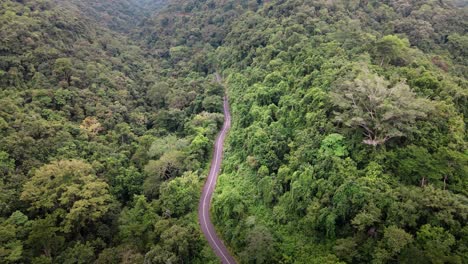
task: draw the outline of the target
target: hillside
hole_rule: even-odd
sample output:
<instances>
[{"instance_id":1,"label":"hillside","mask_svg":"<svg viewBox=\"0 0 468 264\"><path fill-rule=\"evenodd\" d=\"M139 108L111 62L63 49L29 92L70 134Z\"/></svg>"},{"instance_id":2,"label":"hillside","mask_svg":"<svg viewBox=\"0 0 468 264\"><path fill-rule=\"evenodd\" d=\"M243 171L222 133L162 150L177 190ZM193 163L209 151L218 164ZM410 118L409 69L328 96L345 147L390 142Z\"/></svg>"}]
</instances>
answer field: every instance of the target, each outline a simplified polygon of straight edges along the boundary
<instances>
[{"instance_id":1,"label":"hillside","mask_svg":"<svg viewBox=\"0 0 468 264\"><path fill-rule=\"evenodd\" d=\"M217 52L218 61L228 79L234 124L230 137L230 145L214 206L214 212L221 232L244 263L462 263L467 259L466 245L468 157L465 128L467 117L466 44L466 10L457 9L448 2L412 1L405 6L399 1L314 1L313 5L305 1L272 1L255 13L250 12L239 18Z\"/></svg>"},{"instance_id":2,"label":"hillside","mask_svg":"<svg viewBox=\"0 0 468 264\"><path fill-rule=\"evenodd\" d=\"M171 259L178 262L205 263L214 255L208 250L203 251L205 244L197 225L195 210L212 140L222 119L220 88L212 79L203 75L192 75L189 80L169 78L162 74L164 67L134 41L121 25L135 25L142 22L150 10L140 2L122 1L90 1L93 5L86 5L86 1L2 1L0 15L0 257L0 263L142 263L146 259L154 258L154 263ZM104 19L104 13L112 17L111 22Z\"/></svg>"},{"instance_id":3,"label":"hillside","mask_svg":"<svg viewBox=\"0 0 468 264\"><path fill-rule=\"evenodd\" d=\"M468 11L465 1L279 0L190 0L158 1L136 0L70 1L60 0L20 1L2 0L0 14L0 263L218 263L198 226L196 208L208 169L215 136L222 124L223 87L214 80L215 71L223 76L232 112L232 128L227 136L221 173L213 200L212 217L218 232L239 263L466 263L468 256L468 158L466 126L468 114L468 35Z\"/></svg>"}]
</instances>

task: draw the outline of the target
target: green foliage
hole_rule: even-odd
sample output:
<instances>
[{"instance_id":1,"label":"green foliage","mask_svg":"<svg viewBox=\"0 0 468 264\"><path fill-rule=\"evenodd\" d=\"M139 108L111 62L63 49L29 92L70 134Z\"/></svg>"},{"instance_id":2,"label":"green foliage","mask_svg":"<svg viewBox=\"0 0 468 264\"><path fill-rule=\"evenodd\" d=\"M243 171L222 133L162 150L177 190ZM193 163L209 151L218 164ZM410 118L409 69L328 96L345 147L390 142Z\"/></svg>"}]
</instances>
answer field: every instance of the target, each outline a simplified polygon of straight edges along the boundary
<instances>
[{"instance_id":1,"label":"green foliage","mask_svg":"<svg viewBox=\"0 0 468 264\"><path fill-rule=\"evenodd\" d=\"M175 150L178 151L182 150L183 148L187 146L187 144L186 140L177 138L176 136L172 135L156 139L151 145L151 146L148 152L148 156L151 158L160 158L164 153Z\"/></svg>"},{"instance_id":2,"label":"green foliage","mask_svg":"<svg viewBox=\"0 0 468 264\"><path fill-rule=\"evenodd\" d=\"M223 91L226 87L233 117L221 175L213 202L213 216L219 233L242 263L462 263L468 256L466 244L468 155L466 151L467 84L466 7L461 1L390 1L212 0L21 1L3 0L0 7L0 263L216 263L216 258L202 236L195 212L214 139L223 121L221 111ZM223 75L225 87L216 83L213 72Z\"/></svg>"},{"instance_id":3,"label":"green foliage","mask_svg":"<svg viewBox=\"0 0 468 264\"><path fill-rule=\"evenodd\" d=\"M165 106L167 100L166 98L170 89L168 84L166 83L155 83L147 92L147 97L151 105L155 107L160 108Z\"/></svg>"},{"instance_id":4,"label":"green foliage","mask_svg":"<svg viewBox=\"0 0 468 264\"><path fill-rule=\"evenodd\" d=\"M429 224L421 227L421 228L417 233L417 239L418 245L422 251L427 261L433 263L444 262L461 263L461 259L455 255L451 251L451 247L455 244L455 240L454 236L446 231L441 227L434 227Z\"/></svg>"},{"instance_id":5,"label":"green foliage","mask_svg":"<svg viewBox=\"0 0 468 264\"><path fill-rule=\"evenodd\" d=\"M198 179L197 175L191 173L187 173L182 176L168 182L163 183L161 187L161 191L160 198L162 202L161 206L163 211L168 215L175 217L182 216L195 209L197 201L199 197Z\"/></svg>"},{"instance_id":6,"label":"green foliage","mask_svg":"<svg viewBox=\"0 0 468 264\"><path fill-rule=\"evenodd\" d=\"M390 226L385 229L383 237L380 244L377 249L375 255L373 262L376 263L383 263L387 262L393 258L394 256L398 254L408 246L412 242L413 238L410 234L407 233L403 230L394 226Z\"/></svg>"},{"instance_id":7,"label":"green foliage","mask_svg":"<svg viewBox=\"0 0 468 264\"><path fill-rule=\"evenodd\" d=\"M399 66L407 64L407 58L409 54L408 50L409 46L409 42L405 39L401 39L397 36L393 35L388 35L377 41L375 48L376 57L380 59L380 63L381 67L384 63L390 63Z\"/></svg>"},{"instance_id":8,"label":"green foliage","mask_svg":"<svg viewBox=\"0 0 468 264\"><path fill-rule=\"evenodd\" d=\"M120 201L124 202L129 201L132 196L141 194L143 190L142 186L144 181L143 174L138 171L135 167L130 167L126 169L120 169L120 172L113 180L111 191Z\"/></svg>"},{"instance_id":9,"label":"green foliage","mask_svg":"<svg viewBox=\"0 0 468 264\"><path fill-rule=\"evenodd\" d=\"M198 56L192 56L192 45L188 43L162 45L157 49L144 47L149 42L137 30L149 31L154 11L167 1L126 0L110 1L8 1L1 2L0 22L0 224L15 212L23 212L30 220L20 235L11 227L1 251L2 262L49 263L90 263L96 261L100 263L142 263L145 255L151 248L164 245L159 238L163 230L177 224L182 227L197 226L194 214L199 190L202 184L199 175L205 169L213 140L221 123L222 87L214 83L212 76L214 48L209 45L201 48ZM189 255L171 249L172 254L186 262L205 263L215 257L206 250L190 251ZM208 247L199 240L200 232L191 227L189 232L193 237L193 248ZM143 230L133 226L145 215L142 211L147 211L147 219L141 223ZM188 169L194 172L172 182L168 181L185 174ZM141 194L147 194L147 205L142 205ZM174 211L170 220L166 220L170 211ZM138 201L131 201L136 194Z\"/></svg>"},{"instance_id":10,"label":"green foliage","mask_svg":"<svg viewBox=\"0 0 468 264\"><path fill-rule=\"evenodd\" d=\"M58 58L60 59L56 59L54 66L53 72L57 77L59 82L62 81L66 83L67 85L71 85L72 72L73 68L72 62L70 58Z\"/></svg>"},{"instance_id":11,"label":"green foliage","mask_svg":"<svg viewBox=\"0 0 468 264\"><path fill-rule=\"evenodd\" d=\"M254 219L265 224L272 235L275 252L269 262L292 263L412 263L418 258L423 263L459 262L466 250L460 238L464 235L466 174L465 131L463 117L465 113L462 90L466 90L466 56L461 52L464 25L452 18L462 19L463 9L434 2L414 1L407 5L397 1L288 1L266 1L257 12L246 12L233 25L223 44L216 52L226 78L233 117L233 127L230 132L224 169L214 200L214 214L218 228L235 252L241 252L241 261L254 263L255 253L251 251L249 223ZM448 260L443 253L429 260L419 245L418 231L426 224L442 227L456 239L450 247L454 257ZM364 145L377 146L370 149Z\"/></svg>"},{"instance_id":12,"label":"green foliage","mask_svg":"<svg viewBox=\"0 0 468 264\"><path fill-rule=\"evenodd\" d=\"M59 256L57 260L65 264L83 264L92 262L95 258L94 253L94 247L89 244L90 243L82 244L81 242L77 242L73 247L70 247Z\"/></svg>"},{"instance_id":13,"label":"green foliage","mask_svg":"<svg viewBox=\"0 0 468 264\"><path fill-rule=\"evenodd\" d=\"M240 254L240 255L245 263L255 263L259 264L266 263L271 263L274 255L274 250L273 246L274 244L274 240L271 234L268 229L262 226L255 226L249 233L246 239L247 245L246 250Z\"/></svg>"},{"instance_id":14,"label":"green foliage","mask_svg":"<svg viewBox=\"0 0 468 264\"><path fill-rule=\"evenodd\" d=\"M145 180L144 187L145 194L151 197L157 197L159 191L159 187L162 182L173 178L181 175L184 168L184 164L183 162L185 157L184 153L178 151L166 152L159 160L151 160L145 167L145 172L147 175L147 179Z\"/></svg>"},{"instance_id":15,"label":"green foliage","mask_svg":"<svg viewBox=\"0 0 468 264\"><path fill-rule=\"evenodd\" d=\"M0 240L1 244L0 249L0 260L4 263L16 263L22 259L23 249L24 246L22 242L30 227L30 223L27 216L20 212L16 211L7 219L1 219L0 226Z\"/></svg>"},{"instance_id":16,"label":"green foliage","mask_svg":"<svg viewBox=\"0 0 468 264\"><path fill-rule=\"evenodd\" d=\"M190 259L192 255L196 250L196 246L194 234L187 228L176 225L174 225L161 233L161 240L164 242L159 245L154 247L145 255L145 259L144 263L148 263L155 264L172 262L175 263L183 263Z\"/></svg>"},{"instance_id":17,"label":"green foliage","mask_svg":"<svg viewBox=\"0 0 468 264\"><path fill-rule=\"evenodd\" d=\"M337 86L331 95L333 103L337 106L338 110L336 116L336 120L348 126L362 130L365 137L363 143L374 146L380 145L385 143L392 138L406 136L415 130L414 124L419 119L425 118L433 110L431 102L422 98L417 98L415 94L411 91L409 86L401 82L392 87L389 87L390 83L381 77L370 72L366 69L365 69L352 81L345 81Z\"/></svg>"},{"instance_id":18,"label":"green foliage","mask_svg":"<svg viewBox=\"0 0 468 264\"><path fill-rule=\"evenodd\" d=\"M347 155L348 154L345 146L341 145L344 138L342 135L336 133L328 135L324 140L323 138L319 151L320 154L326 156L331 156L342 157Z\"/></svg>"},{"instance_id":19,"label":"green foliage","mask_svg":"<svg viewBox=\"0 0 468 264\"><path fill-rule=\"evenodd\" d=\"M25 184L20 198L30 204L30 210L38 211L46 215L51 214L56 215L59 219L61 228L65 232L72 232L100 219L108 212L113 201L107 183L100 180L94 175L92 167L88 164L78 160L71 160L67 161L58 161L42 167L35 171L34 176Z\"/></svg>"},{"instance_id":20,"label":"green foliage","mask_svg":"<svg viewBox=\"0 0 468 264\"><path fill-rule=\"evenodd\" d=\"M155 223L158 221L159 217L156 213L153 205L148 203L145 197L140 195L141 196L134 196L132 208L127 208L123 210L119 218L119 235L124 243L130 244L143 251L148 249L155 237Z\"/></svg>"},{"instance_id":21,"label":"green foliage","mask_svg":"<svg viewBox=\"0 0 468 264\"><path fill-rule=\"evenodd\" d=\"M63 247L65 242L65 237L60 231L60 227L56 227L56 220L54 216L49 215L44 218L37 219L32 222L31 231L26 242L29 247L31 247L35 256L39 256L43 261L47 260L51 262L53 256L56 256Z\"/></svg>"}]
</instances>

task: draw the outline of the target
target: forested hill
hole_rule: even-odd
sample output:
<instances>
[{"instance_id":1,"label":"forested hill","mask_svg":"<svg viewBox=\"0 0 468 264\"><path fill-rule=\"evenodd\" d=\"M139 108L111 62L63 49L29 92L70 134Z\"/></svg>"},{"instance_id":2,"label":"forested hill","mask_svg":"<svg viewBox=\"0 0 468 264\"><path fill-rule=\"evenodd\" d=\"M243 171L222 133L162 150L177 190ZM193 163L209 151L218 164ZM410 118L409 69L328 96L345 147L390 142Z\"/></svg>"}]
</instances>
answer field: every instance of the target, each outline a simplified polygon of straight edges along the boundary
<instances>
[{"instance_id":1,"label":"forested hill","mask_svg":"<svg viewBox=\"0 0 468 264\"><path fill-rule=\"evenodd\" d=\"M220 231L243 263L467 263L468 161L466 124L468 112L467 53L467 10L455 7L450 1L292 1L270 1L256 11L249 11L236 19L222 46L216 50L216 60L227 76L234 124L230 134L228 151L214 203L214 213Z\"/></svg>"},{"instance_id":2,"label":"forested hill","mask_svg":"<svg viewBox=\"0 0 468 264\"><path fill-rule=\"evenodd\" d=\"M147 18L158 12L167 0L129 0L107 1L81 0L55 0L55 4L63 7L67 9L71 9L75 12L79 13L83 13L85 17L99 23L112 30L123 32L127 34L134 30Z\"/></svg>"},{"instance_id":3,"label":"forested hill","mask_svg":"<svg viewBox=\"0 0 468 264\"><path fill-rule=\"evenodd\" d=\"M465 1L377 0L176 0L172 1L128 0L77 1L53 0L0 0L0 263L218 263L202 235L197 222L196 209L211 154L214 137L222 122L222 87L213 80L215 70L224 76L230 100L233 126L228 135L225 158L213 202L212 215L218 231L240 263L466 263L468 256L468 158L466 126L468 113L468 12Z\"/></svg>"},{"instance_id":4,"label":"forested hill","mask_svg":"<svg viewBox=\"0 0 468 264\"><path fill-rule=\"evenodd\" d=\"M147 18L152 2L121 1L16 1L2 0L0 13L0 263L144 263L208 263L215 258L204 241L196 221L196 207L213 139L222 121L222 90L212 77L196 72L181 78L173 78L164 74L168 65L153 58L131 36L137 25Z\"/></svg>"}]
</instances>

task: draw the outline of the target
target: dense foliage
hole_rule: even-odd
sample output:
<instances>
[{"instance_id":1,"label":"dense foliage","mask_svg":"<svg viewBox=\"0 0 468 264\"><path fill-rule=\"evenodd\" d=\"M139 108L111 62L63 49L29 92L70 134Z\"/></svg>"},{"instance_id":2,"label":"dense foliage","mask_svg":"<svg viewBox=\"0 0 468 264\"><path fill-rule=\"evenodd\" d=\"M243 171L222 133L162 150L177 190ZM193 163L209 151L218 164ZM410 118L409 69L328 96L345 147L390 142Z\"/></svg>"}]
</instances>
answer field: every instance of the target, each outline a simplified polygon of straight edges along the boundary
<instances>
[{"instance_id":1,"label":"dense foliage","mask_svg":"<svg viewBox=\"0 0 468 264\"><path fill-rule=\"evenodd\" d=\"M82 1L48 0L0 0L0 263L217 263L202 235L196 219L196 210L215 135L222 122L221 108L223 88L212 79L216 70L225 77L234 123L225 145L226 153L212 211L219 232L241 263L465 263L468 258L468 159L466 126L468 113L467 7L465 1L331 0L177 0L173 1L125 0Z\"/></svg>"},{"instance_id":2,"label":"dense foliage","mask_svg":"<svg viewBox=\"0 0 468 264\"><path fill-rule=\"evenodd\" d=\"M222 88L211 77L195 72L184 78L176 78L167 73L170 67L154 58L129 37L137 24L147 18L156 3L149 1L0 1L0 263L143 263L166 263L168 258L175 262L206 263L215 258L204 241L196 221L196 206L214 136L222 122L221 107Z\"/></svg>"},{"instance_id":3,"label":"dense foliage","mask_svg":"<svg viewBox=\"0 0 468 264\"><path fill-rule=\"evenodd\" d=\"M467 243L468 191L468 157L465 125L467 120L467 58L461 43L466 43L467 11L454 6L448 1L309 1L292 0L268 2L256 12L248 12L236 20L223 45L215 53L227 77L234 123L230 136L227 157L215 200L214 213L220 231L244 263L464 263L468 258Z\"/></svg>"}]
</instances>

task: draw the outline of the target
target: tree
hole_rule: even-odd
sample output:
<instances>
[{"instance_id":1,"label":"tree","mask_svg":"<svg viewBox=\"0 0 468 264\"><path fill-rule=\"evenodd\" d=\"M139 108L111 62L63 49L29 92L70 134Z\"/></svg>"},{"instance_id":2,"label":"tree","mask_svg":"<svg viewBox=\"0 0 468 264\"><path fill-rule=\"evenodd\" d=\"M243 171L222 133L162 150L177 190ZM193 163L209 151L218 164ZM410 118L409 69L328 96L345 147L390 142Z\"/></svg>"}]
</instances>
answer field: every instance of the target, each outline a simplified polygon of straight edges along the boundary
<instances>
[{"instance_id":1,"label":"tree","mask_svg":"<svg viewBox=\"0 0 468 264\"><path fill-rule=\"evenodd\" d=\"M56 227L56 216L49 215L44 218L34 220L31 224L31 231L26 242L26 243L32 250L37 255L41 254L44 258L51 259L58 253L59 249L63 247L65 240L64 236L60 234L60 227Z\"/></svg>"},{"instance_id":2,"label":"tree","mask_svg":"<svg viewBox=\"0 0 468 264\"><path fill-rule=\"evenodd\" d=\"M83 129L92 139L102 131L104 130L104 129L99 121L96 117L87 117L81 122L80 129Z\"/></svg>"},{"instance_id":3,"label":"tree","mask_svg":"<svg viewBox=\"0 0 468 264\"><path fill-rule=\"evenodd\" d=\"M103 217L110 209L113 199L109 192L109 188L108 184L97 178L91 165L79 160L59 160L43 166L35 171L32 178L24 185L21 195L21 200L28 202L30 206L29 210L37 212L41 215L46 214L50 214L57 215L63 232L70 232L81 229L89 224L97 221Z\"/></svg>"},{"instance_id":4,"label":"tree","mask_svg":"<svg viewBox=\"0 0 468 264\"><path fill-rule=\"evenodd\" d=\"M161 234L160 239L161 243L152 248L145 256L144 264L156 264L179 263L188 263L197 249L197 238L198 234L192 228L188 228L177 225L172 225L171 227L167 226L165 230Z\"/></svg>"},{"instance_id":5,"label":"tree","mask_svg":"<svg viewBox=\"0 0 468 264\"><path fill-rule=\"evenodd\" d=\"M162 180L167 180L175 177L179 175L183 169L184 154L179 151L172 151L163 154L159 160L153 160L148 163L145 167L145 172L151 177L155 177Z\"/></svg>"},{"instance_id":6,"label":"tree","mask_svg":"<svg viewBox=\"0 0 468 264\"><path fill-rule=\"evenodd\" d=\"M208 155L210 150L210 146L211 142L210 141L207 137L202 134L198 134L192 141L189 148L192 155L196 155L194 156L199 159L204 160L206 159Z\"/></svg>"},{"instance_id":7,"label":"tree","mask_svg":"<svg viewBox=\"0 0 468 264\"><path fill-rule=\"evenodd\" d=\"M12 172L14 171L14 166L15 168L14 161L14 160L9 157L8 153L4 152L5 151L0 151L0 177L4 178Z\"/></svg>"},{"instance_id":8,"label":"tree","mask_svg":"<svg viewBox=\"0 0 468 264\"><path fill-rule=\"evenodd\" d=\"M228 219L240 219L240 216L244 213L246 209L246 205L245 201L237 189L226 189L221 193L219 194L213 202L213 207L215 218L221 222L222 222Z\"/></svg>"},{"instance_id":9,"label":"tree","mask_svg":"<svg viewBox=\"0 0 468 264\"><path fill-rule=\"evenodd\" d=\"M395 226L390 226L385 229L383 239L379 242L379 246L376 251L374 258L373 263L385 263L399 253L405 248L413 241L413 237L404 230L399 228Z\"/></svg>"},{"instance_id":10,"label":"tree","mask_svg":"<svg viewBox=\"0 0 468 264\"><path fill-rule=\"evenodd\" d=\"M0 215L5 215L9 213L13 206L13 200L17 199L17 194L15 191L12 187L5 184L3 179L0 179Z\"/></svg>"},{"instance_id":11,"label":"tree","mask_svg":"<svg viewBox=\"0 0 468 264\"><path fill-rule=\"evenodd\" d=\"M202 104L204 110L208 112L221 112L223 100L222 100L221 96L215 95L211 95L204 98Z\"/></svg>"},{"instance_id":12,"label":"tree","mask_svg":"<svg viewBox=\"0 0 468 264\"><path fill-rule=\"evenodd\" d=\"M72 62L70 58L59 58L55 60L54 70L54 74L58 77L59 81L65 81L69 87L71 85L72 69Z\"/></svg>"},{"instance_id":13,"label":"tree","mask_svg":"<svg viewBox=\"0 0 468 264\"><path fill-rule=\"evenodd\" d=\"M336 244L333 248L335 254L339 257L344 260L348 263L352 263L353 258L357 255L358 255L357 247L358 245L356 239L353 237L347 237L349 238L339 239L336 240Z\"/></svg>"},{"instance_id":14,"label":"tree","mask_svg":"<svg viewBox=\"0 0 468 264\"><path fill-rule=\"evenodd\" d=\"M180 259L175 253L161 247L160 245L156 246L148 252L146 254L144 260L144 264L160 264L177 263L181 263Z\"/></svg>"},{"instance_id":15,"label":"tree","mask_svg":"<svg viewBox=\"0 0 468 264\"><path fill-rule=\"evenodd\" d=\"M142 190L142 186L144 179L143 174L138 171L135 167L131 166L127 168L119 167L119 174L112 179L112 186L111 191L118 199L124 203L128 201L135 195L141 194Z\"/></svg>"},{"instance_id":16,"label":"tree","mask_svg":"<svg viewBox=\"0 0 468 264\"><path fill-rule=\"evenodd\" d=\"M248 235L246 240L247 244L246 249L241 255L246 263L256 263L254 264L270 263L274 262L273 260L274 250L274 246L273 248L274 241L273 237L270 232L266 227L260 225L256 225L251 231Z\"/></svg>"},{"instance_id":17,"label":"tree","mask_svg":"<svg viewBox=\"0 0 468 264\"><path fill-rule=\"evenodd\" d=\"M179 151L169 151L171 152L164 153L159 160L152 160L145 166L144 170L147 176L148 176L144 183L144 194L150 197L155 198L159 195L159 189L162 182L181 175L185 167L184 161L185 157L185 154Z\"/></svg>"},{"instance_id":18,"label":"tree","mask_svg":"<svg viewBox=\"0 0 468 264\"><path fill-rule=\"evenodd\" d=\"M177 138L177 137L173 135L169 135L161 138L159 138L153 141L148 151L148 157L157 159L161 157L164 153L176 150L179 151L186 147L188 144L187 140L182 138Z\"/></svg>"},{"instance_id":19,"label":"tree","mask_svg":"<svg viewBox=\"0 0 468 264\"><path fill-rule=\"evenodd\" d=\"M442 179L443 170L437 166L439 162L434 157L426 148L410 145L404 148L400 148L396 151L394 159L390 154L388 158L392 157L395 168L395 174L399 176L403 182L410 184L419 184L423 186L427 185L428 183L433 184ZM445 164L449 162L444 161Z\"/></svg>"},{"instance_id":20,"label":"tree","mask_svg":"<svg viewBox=\"0 0 468 264\"><path fill-rule=\"evenodd\" d=\"M377 146L385 143L390 139L397 137L403 137L415 130L415 122L426 117L434 109L431 101L422 98L418 98L411 90L409 86L403 82L390 86L390 82L378 75L370 72L364 65L363 69L353 81L346 80L335 87L331 94L332 101L336 108L335 115L337 121L347 126L362 130L365 136L363 143L368 145Z\"/></svg>"},{"instance_id":21,"label":"tree","mask_svg":"<svg viewBox=\"0 0 468 264\"><path fill-rule=\"evenodd\" d=\"M116 248L107 248L102 251L95 262L97 264L110 264L116 263L139 264L144 262L144 256L138 252L130 246L120 246Z\"/></svg>"},{"instance_id":22,"label":"tree","mask_svg":"<svg viewBox=\"0 0 468 264\"><path fill-rule=\"evenodd\" d=\"M423 225L417 233L417 238L416 238L419 249L422 252L427 263L461 263L459 257L451 251L452 246L456 243L455 237L450 233L440 227L427 224Z\"/></svg>"},{"instance_id":23,"label":"tree","mask_svg":"<svg viewBox=\"0 0 468 264\"><path fill-rule=\"evenodd\" d=\"M199 197L199 189L198 178L196 174L192 173L187 173L180 177L176 178L168 182L163 183L161 187L161 194L160 199L162 207L165 212L169 212L172 217L178 217L183 215L187 213L191 210L193 210Z\"/></svg>"},{"instance_id":24,"label":"tree","mask_svg":"<svg viewBox=\"0 0 468 264\"><path fill-rule=\"evenodd\" d=\"M166 101L166 97L170 91L169 86L166 82L160 82L155 84L148 90L147 95L147 100L149 101L150 105L156 108L160 108L164 106L165 106Z\"/></svg>"},{"instance_id":25,"label":"tree","mask_svg":"<svg viewBox=\"0 0 468 264\"><path fill-rule=\"evenodd\" d=\"M468 51L468 43L467 45L468 40L468 36L465 34L466 35L461 35L457 33L455 33L448 36L448 45L450 50L450 54L456 59L461 61L466 60L467 55Z\"/></svg>"},{"instance_id":26,"label":"tree","mask_svg":"<svg viewBox=\"0 0 468 264\"><path fill-rule=\"evenodd\" d=\"M125 244L134 245L139 250L143 252L147 250L156 236L154 231L156 222L158 221L159 217L156 213L153 205L147 202L146 198L142 195L136 195L133 199L133 206L125 208L120 215L119 220L119 237Z\"/></svg>"},{"instance_id":27,"label":"tree","mask_svg":"<svg viewBox=\"0 0 468 264\"><path fill-rule=\"evenodd\" d=\"M388 35L376 42L375 49L376 55L380 60L380 66L384 65L384 63L390 63L396 65L402 65L406 63L406 59L407 51L409 48L409 41L406 39L401 39L397 36L393 35Z\"/></svg>"},{"instance_id":28,"label":"tree","mask_svg":"<svg viewBox=\"0 0 468 264\"><path fill-rule=\"evenodd\" d=\"M0 218L0 262L5 263L16 263L23 258L23 242L24 236L29 229L29 224L28 217L22 213L16 210L9 218L2 222Z\"/></svg>"},{"instance_id":29,"label":"tree","mask_svg":"<svg viewBox=\"0 0 468 264\"><path fill-rule=\"evenodd\" d=\"M161 237L163 247L168 251L172 252L183 262L187 262L190 256L196 248L196 239L198 235L192 228L174 225L162 232Z\"/></svg>"},{"instance_id":30,"label":"tree","mask_svg":"<svg viewBox=\"0 0 468 264\"><path fill-rule=\"evenodd\" d=\"M320 155L327 156L325 157L333 156L342 157L347 155L348 153L346 147L347 146L343 146L342 142L344 138L341 134L334 133L329 135L322 141L319 151Z\"/></svg>"},{"instance_id":31,"label":"tree","mask_svg":"<svg viewBox=\"0 0 468 264\"><path fill-rule=\"evenodd\" d=\"M184 114L182 110L172 108L168 110L161 110L155 114L152 121L154 127L165 129L169 131L170 132L175 132L179 130L183 127L184 121Z\"/></svg>"},{"instance_id":32,"label":"tree","mask_svg":"<svg viewBox=\"0 0 468 264\"><path fill-rule=\"evenodd\" d=\"M67 248L57 259L57 262L65 264L82 264L93 263L95 259L95 255L94 254L95 248L88 242L84 243L78 242L72 246Z\"/></svg>"}]
</instances>

